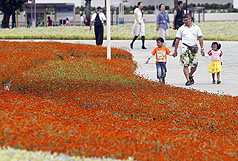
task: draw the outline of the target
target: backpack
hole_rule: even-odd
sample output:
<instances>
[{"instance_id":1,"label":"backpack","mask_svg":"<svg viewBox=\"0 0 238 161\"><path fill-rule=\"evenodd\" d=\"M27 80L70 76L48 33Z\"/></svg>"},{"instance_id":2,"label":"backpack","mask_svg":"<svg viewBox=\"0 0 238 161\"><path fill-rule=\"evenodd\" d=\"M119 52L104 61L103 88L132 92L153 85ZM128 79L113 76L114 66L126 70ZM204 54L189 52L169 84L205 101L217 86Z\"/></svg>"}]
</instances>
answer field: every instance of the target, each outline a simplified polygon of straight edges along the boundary
<instances>
[{"instance_id":1,"label":"backpack","mask_svg":"<svg viewBox=\"0 0 238 161\"><path fill-rule=\"evenodd\" d=\"M98 12L94 21L94 26L101 26L102 24L102 22L99 17L99 13Z\"/></svg>"}]
</instances>

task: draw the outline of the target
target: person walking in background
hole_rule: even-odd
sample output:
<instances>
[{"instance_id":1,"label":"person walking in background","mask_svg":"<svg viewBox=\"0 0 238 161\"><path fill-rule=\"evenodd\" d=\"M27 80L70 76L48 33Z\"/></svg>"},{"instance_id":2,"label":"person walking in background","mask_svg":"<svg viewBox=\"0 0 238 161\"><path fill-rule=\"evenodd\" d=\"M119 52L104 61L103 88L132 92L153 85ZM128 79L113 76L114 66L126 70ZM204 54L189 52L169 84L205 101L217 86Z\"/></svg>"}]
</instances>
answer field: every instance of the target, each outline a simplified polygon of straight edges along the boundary
<instances>
[{"instance_id":1,"label":"person walking in background","mask_svg":"<svg viewBox=\"0 0 238 161\"><path fill-rule=\"evenodd\" d=\"M148 64L151 57L155 55L156 57L156 63L157 77L159 80L159 82L165 83L165 79L167 70L166 66L167 60L167 55L171 55L172 57L171 51L163 45L164 43L164 39L162 37L158 37L160 38L157 38L156 43L157 41L157 47L153 50L151 54L148 58L146 62L146 64Z\"/></svg>"},{"instance_id":2,"label":"person walking in background","mask_svg":"<svg viewBox=\"0 0 238 161\"><path fill-rule=\"evenodd\" d=\"M164 4L160 4L159 8L161 12L158 14L157 19L156 31L158 31L159 29L161 37L165 40L168 38L169 34L169 29L167 28L170 28L169 19L168 13L165 10L165 6Z\"/></svg>"},{"instance_id":3,"label":"person walking in background","mask_svg":"<svg viewBox=\"0 0 238 161\"><path fill-rule=\"evenodd\" d=\"M70 25L70 21L67 17L66 20L65 26L66 24L66 26L70 26L71 24Z\"/></svg>"},{"instance_id":4,"label":"person walking in background","mask_svg":"<svg viewBox=\"0 0 238 161\"><path fill-rule=\"evenodd\" d=\"M173 57L177 56L177 50L180 40L182 41L182 52L180 55L180 59L181 63L184 67L184 74L186 78L187 82L184 84L187 86L194 84L193 74L194 74L198 66L198 58L197 60L198 54L197 55L198 51L197 40L198 37L201 48L201 52L202 56L205 56L203 45L203 41L202 34L200 27L192 23L192 19L190 15L188 14L184 14L183 19L184 25L181 26L178 30L176 35L176 39L174 52ZM189 73L189 66L191 67Z\"/></svg>"},{"instance_id":5,"label":"person walking in background","mask_svg":"<svg viewBox=\"0 0 238 161\"><path fill-rule=\"evenodd\" d=\"M134 37L131 43L130 44L131 49L133 49L133 45L136 39L140 36L141 36L142 40L142 49L148 49L145 46L145 26L143 18L143 14L142 10L143 6L142 2L138 2L138 9L137 7L134 11L135 19L131 34L134 36Z\"/></svg>"},{"instance_id":6,"label":"person walking in background","mask_svg":"<svg viewBox=\"0 0 238 161\"><path fill-rule=\"evenodd\" d=\"M48 26L53 26L53 22L50 17L51 16L48 16L47 25Z\"/></svg>"},{"instance_id":7,"label":"person walking in background","mask_svg":"<svg viewBox=\"0 0 238 161\"><path fill-rule=\"evenodd\" d=\"M84 18L83 14L80 14L80 26L83 26L84 20Z\"/></svg>"},{"instance_id":8,"label":"person walking in background","mask_svg":"<svg viewBox=\"0 0 238 161\"><path fill-rule=\"evenodd\" d=\"M94 24L94 28L96 43L96 45L101 45L103 44L103 40L104 30L103 24L106 23L106 18L101 7L99 7L101 6L97 7L97 13L94 13L91 18L90 29L91 30L93 24Z\"/></svg>"},{"instance_id":9,"label":"person walking in background","mask_svg":"<svg viewBox=\"0 0 238 161\"><path fill-rule=\"evenodd\" d=\"M184 12L183 7L183 3L182 1L178 1L178 8L174 11L174 15L173 28L174 30L178 30L180 26L181 27L183 24L183 18ZM176 39L176 37L173 42L172 47L174 47Z\"/></svg>"},{"instance_id":10,"label":"person walking in background","mask_svg":"<svg viewBox=\"0 0 238 161\"><path fill-rule=\"evenodd\" d=\"M211 46L212 50L211 49L208 53L209 56L211 56L211 61L208 68L208 72L211 73L212 73L212 83L214 84L216 83L215 78L215 74L217 74L217 84L220 84L221 83L220 78L220 72L222 72L222 61L221 57L223 56L223 52L220 50L221 46L222 45L216 42L213 42Z\"/></svg>"}]
</instances>

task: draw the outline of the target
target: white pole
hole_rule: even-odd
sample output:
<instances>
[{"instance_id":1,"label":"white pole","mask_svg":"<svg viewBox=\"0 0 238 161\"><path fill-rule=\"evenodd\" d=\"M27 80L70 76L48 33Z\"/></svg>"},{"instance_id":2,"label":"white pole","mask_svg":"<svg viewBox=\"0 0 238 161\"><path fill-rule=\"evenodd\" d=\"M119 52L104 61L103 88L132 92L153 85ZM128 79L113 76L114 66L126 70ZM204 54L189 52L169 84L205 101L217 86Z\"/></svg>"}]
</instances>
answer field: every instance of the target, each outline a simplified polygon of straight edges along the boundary
<instances>
[{"instance_id":1,"label":"white pole","mask_svg":"<svg viewBox=\"0 0 238 161\"><path fill-rule=\"evenodd\" d=\"M32 28L36 27L36 5L35 0L32 0L31 7L31 20L32 24L31 22L31 27L34 27Z\"/></svg>"},{"instance_id":2,"label":"white pole","mask_svg":"<svg viewBox=\"0 0 238 161\"><path fill-rule=\"evenodd\" d=\"M34 27L36 27L37 20L36 15L37 14L36 11L36 4L35 0L34 1Z\"/></svg>"},{"instance_id":3,"label":"white pole","mask_svg":"<svg viewBox=\"0 0 238 161\"><path fill-rule=\"evenodd\" d=\"M159 4L158 0L155 0L155 21L157 24L157 16L159 12L159 9L157 7Z\"/></svg>"},{"instance_id":4,"label":"white pole","mask_svg":"<svg viewBox=\"0 0 238 161\"><path fill-rule=\"evenodd\" d=\"M110 25L111 20L110 7L110 0L107 0L107 10L106 8L107 14L107 59L110 60L111 60L111 29L110 31L111 23Z\"/></svg>"},{"instance_id":5,"label":"white pole","mask_svg":"<svg viewBox=\"0 0 238 161\"><path fill-rule=\"evenodd\" d=\"M238 0L233 0L233 4L234 8L237 8L238 10Z\"/></svg>"},{"instance_id":6,"label":"white pole","mask_svg":"<svg viewBox=\"0 0 238 161\"><path fill-rule=\"evenodd\" d=\"M31 28L33 25L33 0L31 3Z\"/></svg>"}]
</instances>

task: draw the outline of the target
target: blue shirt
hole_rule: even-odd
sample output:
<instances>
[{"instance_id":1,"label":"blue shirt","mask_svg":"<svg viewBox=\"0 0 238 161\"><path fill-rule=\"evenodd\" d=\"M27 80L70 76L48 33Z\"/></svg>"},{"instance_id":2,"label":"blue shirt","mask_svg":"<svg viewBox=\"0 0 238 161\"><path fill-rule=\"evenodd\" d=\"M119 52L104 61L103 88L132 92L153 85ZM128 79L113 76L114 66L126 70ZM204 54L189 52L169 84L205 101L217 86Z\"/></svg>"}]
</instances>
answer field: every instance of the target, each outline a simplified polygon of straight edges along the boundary
<instances>
[{"instance_id":1,"label":"blue shirt","mask_svg":"<svg viewBox=\"0 0 238 161\"><path fill-rule=\"evenodd\" d=\"M158 25L159 23L159 28L166 29L168 29L169 17L167 12L160 12L157 17L157 21L156 21Z\"/></svg>"}]
</instances>

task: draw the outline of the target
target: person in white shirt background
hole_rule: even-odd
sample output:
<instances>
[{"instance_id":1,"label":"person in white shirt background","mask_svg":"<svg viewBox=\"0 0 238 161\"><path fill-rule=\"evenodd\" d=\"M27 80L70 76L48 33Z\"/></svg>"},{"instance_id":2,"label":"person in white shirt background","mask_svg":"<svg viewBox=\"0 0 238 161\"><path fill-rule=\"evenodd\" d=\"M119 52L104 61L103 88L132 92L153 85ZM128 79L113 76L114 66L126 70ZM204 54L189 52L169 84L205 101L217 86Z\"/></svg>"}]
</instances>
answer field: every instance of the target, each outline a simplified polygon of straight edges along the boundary
<instances>
[{"instance_id":1,"label":"person in white shirt background","mask_svg":"<svg viewBox=\"0 0 238 161\"><path fill-rule=\"evenodd\" d=\"M96 42L96 45L101 45L103 44L104 28L103 24L106 23L106 18L103 12L103 10L99 5L97 8L97 13L94 13L91 18L90 29L91 30L93 23L94 25L94 30Z\"/></svg>"},{"instance_id":2,"label":"person in white shirt background","mask_svg":"<svg viewBox=\"0 0 238 161\"><path fill-rule=\"evenodd\" d=\"M176 39L174 52L173 56L176 57L177 55L177 51L180 40L182 41L182 52L180 55L180 60L181 64L185 67L183 69L185 77L187 81L185 84L187 86L194 84L194 80L193 75L195 72L198 66L198 61L197 56L198 58L198 53L197 38L199 39L199 43L201 48L201 52L202 56L205 56L203 45L203 41L202 34L200 27L194 24L193 24L191 16L189 14L184 14L183 17L184 26L183 24L178 30L176 35ZM190 71L189 70L189 66L190 68L191 66Z\"/></svg>"},{"instance_id":3,"label":"person in white shirt background","mask_svg":"<svg viewBox=\"0 0 238 161\"><path fill-rule=\"evenodd\" d=\"M80 24L82 27L84 22L84 18L83 14L80 14Z\"/></svg>"},{"instance_id":4,"label":"person in white shirt background","mask_svg":"<svg viewBox=\"0 0 238 161\"><path fill-rule=\"evenodd\" d=\"M130 48L133 49L133 45L136 39L140 36L141 36L142 42L142 49L148 49L145 46L145 26L143 18L143 14L142 10L143 6L142 2L138 2L138 9L137 7L134 11L135 19L131 34L134 36L134 37L131 43L130 44Z\"/></svg>"}]
</instances>

